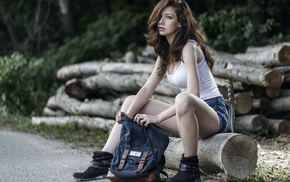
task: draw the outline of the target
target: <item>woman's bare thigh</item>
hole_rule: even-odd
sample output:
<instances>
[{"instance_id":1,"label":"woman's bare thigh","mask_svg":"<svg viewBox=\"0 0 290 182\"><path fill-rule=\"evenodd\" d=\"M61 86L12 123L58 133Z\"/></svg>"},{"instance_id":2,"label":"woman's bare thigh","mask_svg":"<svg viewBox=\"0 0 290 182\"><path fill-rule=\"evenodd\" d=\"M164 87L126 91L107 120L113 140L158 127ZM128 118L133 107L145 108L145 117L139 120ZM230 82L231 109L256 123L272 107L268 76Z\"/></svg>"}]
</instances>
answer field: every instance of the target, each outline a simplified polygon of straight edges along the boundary
<instances>
[{"instance_id":1,"label":"woman's bare thigh","mask_svg":"<svg viewBox=\"0 0 290 182\"><path fill-rule=\"evenodd\" d=\"M157 115L167 109L173 105L171 105L166 103L158 100L153 99L149 99L147 103L146 102L145 106L138 112L142 114ZM163 121L159 124L157 125L164 129L172 132L178 134L178 131L176 121L176 117L174 116L168 119Z\"/></svg>"},{"instance_id":2,"label":"woman's bare thigh","mask_svg":"<svg viewBox=\"0 0 290 182\"><path fill-rule=\"evenodd\" d=\"M210 107L202 100L201 99L191 98L190 101L192 105L195 110L195 114L198 121L200 138L205 138L217 132L219 128L219 120L217 115L215 111ZM170 107L171 105L161 101L153 99L149 99L149 100L145 105L139 112L139 113L152 115L156 115L162 112ZM170 118L166 120L157 125L164 129L172 132L178 134L178 130L175 116L174 116Z\"/></svg>"},{"instance_id":3,"label":"woman's bare thigh","mask_svg":"<svg viewBox=\"0 0 290 182\"><path fill-rule=\"evenodd\" d=\"M195 109L195 114L198 121L199 129L199 134L200 138L205 138L218 132L220 123L219 120L217 113L205 102L201 99L194 96L193 95L191 103Z\"/></svg>"}]
</instances>

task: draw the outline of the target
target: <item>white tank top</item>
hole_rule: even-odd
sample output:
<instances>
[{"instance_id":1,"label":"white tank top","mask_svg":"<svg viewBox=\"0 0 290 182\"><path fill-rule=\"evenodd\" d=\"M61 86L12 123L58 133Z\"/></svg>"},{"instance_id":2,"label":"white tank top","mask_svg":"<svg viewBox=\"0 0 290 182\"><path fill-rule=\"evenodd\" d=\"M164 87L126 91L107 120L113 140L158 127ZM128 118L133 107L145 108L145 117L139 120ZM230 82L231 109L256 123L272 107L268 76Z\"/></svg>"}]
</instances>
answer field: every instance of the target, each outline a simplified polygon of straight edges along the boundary
<instances>
[{"instance_id":1,"label":"white tank top","mask_svg":"<svg viewBox=\"0 0 290 182\"><path fill-rule=\"evenodd\" d=\"M198 66L200 86L200 98L204 100L205 100L216 97L221 96L221 95L217 87L216 83L210 70L205 59L205 57L203 53L203 57ZM187 90L187 80L186 65L181 61L180 65L176 71L172 74L166 73L168 81L174 86L179 88L182 92L186 92ZM193 43L193 40L189 40L192 41Z\"/></svg>"}]
</instances>

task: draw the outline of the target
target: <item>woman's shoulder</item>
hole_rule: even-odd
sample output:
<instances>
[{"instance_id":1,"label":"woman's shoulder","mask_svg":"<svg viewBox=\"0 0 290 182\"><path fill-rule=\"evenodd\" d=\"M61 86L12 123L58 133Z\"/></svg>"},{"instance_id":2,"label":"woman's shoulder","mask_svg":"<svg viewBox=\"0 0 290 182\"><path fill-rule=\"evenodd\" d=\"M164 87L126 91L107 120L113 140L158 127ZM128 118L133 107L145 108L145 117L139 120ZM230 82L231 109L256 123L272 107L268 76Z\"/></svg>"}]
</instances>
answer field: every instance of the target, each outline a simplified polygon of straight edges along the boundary
<instances>
[{"instance_id":1,"label":"woman's shoulder","mask_svg":"<svg viewBox=\"0 0 290 182\"><path fill-rule=\"evenodd\" d=\"M184 52L189 52L187 51L192 52L200 52L198 53L202 52L201 49L201 48L198 43L199 42L194 41L196 40L190 39L189 39L184 46L183 49Z\"/></svg>"},{"instance_id":2,"label":"woman's shoulder","mask_svg":"<svg viewBox=\"0 0 290 182\"><path fill-rule=\"evenodd\" d=\"M189 39L184 46L182 52L182 54L192 54L192 53L196 55L198 60L202 60L200 59L204 56L202 56L203 53L200 46L199 46L198 42L192 39Z\"/></svg>"}]
</instances>

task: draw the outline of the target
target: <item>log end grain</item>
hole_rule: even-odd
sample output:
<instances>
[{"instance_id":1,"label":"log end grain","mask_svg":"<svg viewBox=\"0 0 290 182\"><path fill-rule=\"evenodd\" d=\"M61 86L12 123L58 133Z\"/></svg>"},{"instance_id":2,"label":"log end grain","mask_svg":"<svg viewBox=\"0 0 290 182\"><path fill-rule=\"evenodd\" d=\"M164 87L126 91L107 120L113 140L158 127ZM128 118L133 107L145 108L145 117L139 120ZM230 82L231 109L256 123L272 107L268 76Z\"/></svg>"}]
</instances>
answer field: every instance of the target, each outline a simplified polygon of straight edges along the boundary
<instances>
[{"instance_id":1,"label":"log end grain","mask_svg":"<svg viewBox=\"0 0 290 182\"><path fill-rule=\"evenodd\" d=\"M283 134L287 135L290 134L290 120L286 120L282 119L284 120L276 119L269 119L269 133L273 135L285 135Z\"/></svg>"},{"instance_id":2,"label":"log end grain","mask_svg":"<svg viewBox=\"0 0 290 182\"><path fill-rule=\"evenodd\" d=\"M255 115L257 116L253 118L252 123L252 129L255 134L263 134L267 133L268 129L269 129L269 125L268 120L264 115Z\"/></svg>"},{"instance_id":3,"label":"log end grain","mask_svg":"<svg viewBox=\"0 0 290 182\"><path fill-rule=\"evenodd\" d=\"M220 133L215 135L204 140L199 140L198 154L200 162L199 165L202 172L206 174L213 174L222 171L228 175L240 179L242 179L248 176L255 170L257 161L257 146L253 139L245 135L234 133Z\"/></svg>"},{"instance_id":4,"label":"log end grain","mask_svg":"<svg viewBox=\"0 0 290 182\"><path fill-rule=\"evenodd\" d=\"M253 106L253 102L252 98L250 94L246 92L241 92L237 94L235 94L235 104L236 102L235 106L236 112L238 114L246 114L251 111L251 110Z\"/></svg>"},{"instance_id":5,"label":"log end grain","mask_svg":"<svg viewBox=\"0 0 290 182\"><path fill-rule=\"evenodd\" d=\"M264 87L280 87L282 85L283 81L283 72L282 72L279 70L270 70L265 76Z\"/></svg>"},{"instance_id":6,"label":"log end grain","mask_svg":"<svg viewBox=\"0 0 290 182\"><path fill-rule=\"evenodd\" d=\"M281 64L282 62L282 65L290 65L290 46L286 45L282 47L278 54L278 57Z\"/></svg>"},{"instance_id":7,"label":"log end grain","mask_svg":"<svg viewBox=\"0 0 290 182\"><path fill-rule=\"evenodd\" d=\"M225 173L230 174L230 175L239 179L243 179L253 173L256 168L257 164L258 155L257 154L258 151L257 146L254 140L253 140L249 137L245 135L235 135L230 138L225 144L223 150L221 158L222 158L223 168L225 172Z\"/></svg>"}]
</instances>

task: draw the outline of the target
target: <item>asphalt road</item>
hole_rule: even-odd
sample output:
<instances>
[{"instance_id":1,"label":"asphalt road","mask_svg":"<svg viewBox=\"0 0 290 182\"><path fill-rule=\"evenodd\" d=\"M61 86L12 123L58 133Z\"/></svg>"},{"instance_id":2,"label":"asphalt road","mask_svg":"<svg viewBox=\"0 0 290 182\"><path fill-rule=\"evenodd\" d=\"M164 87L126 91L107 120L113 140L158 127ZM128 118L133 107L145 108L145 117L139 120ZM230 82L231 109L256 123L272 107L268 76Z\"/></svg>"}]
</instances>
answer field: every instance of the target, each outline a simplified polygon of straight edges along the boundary
<instances>
[{"instance_id":1,"label":"asphalt road","mask_svg":"<svg viewBox=\"0 0 290 182\"><path fill-rule=\"evenodd\" d=\"M88 166L92 158L93 149L83 148L73 148L73 146L59 141L46 139L36 134L15 132L0 129L0 182L76 182L71 175L75 172L80 172L85 170ZM94 182L111 182L107 179L103 179L101 180L94 180ZM176 173L166 169L166 170L169 176ZM219 180L201 180L204 182L216 182Z\"/></svg>"},{"instance_id":2,"label":"asphalt road","mask_svg":"<svg viewBox=\"0 0 290 182\"><path fill-rule=\"evenodd\" d=\"M72 176L73 173L77 171L82 171L87 168L91 160L92 151L90 151L83 149L74 149L71 145L56 141L46 139L35 134L15 132L4 130L0 130L0 182L71 182L75 181ZM101 182L107 182L110 180L97 180Z\"/></svg>"}]
</instances>

